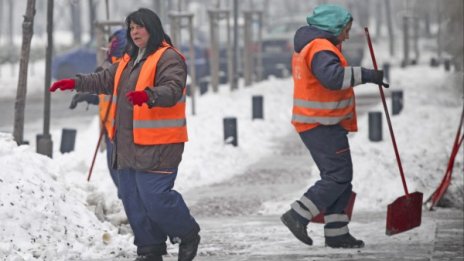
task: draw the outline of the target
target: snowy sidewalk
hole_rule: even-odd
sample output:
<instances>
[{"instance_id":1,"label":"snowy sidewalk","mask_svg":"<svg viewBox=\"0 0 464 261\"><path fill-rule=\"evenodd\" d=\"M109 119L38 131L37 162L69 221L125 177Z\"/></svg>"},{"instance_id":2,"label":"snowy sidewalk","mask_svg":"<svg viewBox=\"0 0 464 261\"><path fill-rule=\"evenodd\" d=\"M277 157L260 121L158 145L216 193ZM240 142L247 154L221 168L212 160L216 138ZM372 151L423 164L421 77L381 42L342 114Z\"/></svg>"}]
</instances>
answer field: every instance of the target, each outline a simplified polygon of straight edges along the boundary
<instances>
[{"instance_id":1,"label":"snowy sidewalk","mask_svg":"<svg viewBox=\"0 0 464 261\"><path fill-rule=\"evenodd\" d=\"M242 217L200 218L199 221L202 225L202 241L199 250L200 254L195 260L201 261L220 260L228 261L263 260L361 260L464 260L463 212L456 210L441 210L433 212L424 209L422 225L410 231L393 236L385 236L385 213L376 212L366 213L357 213L351 225L351 230L354 235L365 241L366 245L363 249L346 250L325 248L323 241L322 225L310 223L309 232L315 242L315 246L307 246L297 241L281 223L278 216L252 216ZM169 257L164 260L178 260L174 257Z\"/></svg>"}]
</instances>

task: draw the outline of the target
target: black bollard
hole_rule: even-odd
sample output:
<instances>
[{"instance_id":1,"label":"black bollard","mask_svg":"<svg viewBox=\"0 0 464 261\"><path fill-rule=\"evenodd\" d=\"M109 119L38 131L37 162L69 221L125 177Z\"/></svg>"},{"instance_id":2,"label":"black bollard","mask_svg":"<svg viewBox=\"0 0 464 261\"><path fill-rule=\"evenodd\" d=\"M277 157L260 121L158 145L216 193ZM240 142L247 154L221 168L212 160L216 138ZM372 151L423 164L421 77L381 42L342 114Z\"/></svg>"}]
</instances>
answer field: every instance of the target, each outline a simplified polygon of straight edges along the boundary
<instances>
[{"instance_id":1,"label":"black bollard","mask_svg":"<svg viewBox=\"0 0 464 261\"><path fill-rule=\"evenodd\" d=\"M403 107L403 92L402 90L398 90L396 91L392 91L392 115L396 115L400 113Z\"/></svg>"},{"instance_id":2,"label":"black bollard","mask_svg":"<svg viewBox=\"0 0 464 261\"><path fill-rule=\"evenodd\" d=\"M53 142L50 134L37 134L36 137L36 152L40 154L45 155L51 158L52 158L53 154Z\"/></svg>"},{"instance_id":3,"label":"black bollard","mask_svg":"<svg viewBox=\"0 0 464 261\"><path fill-rule=\"evenodd\" d=\"M382 139L382 113L380 112L369 112L368 115L369 135L369 140L372 141L381 141Z\"/></svg>"},{"instance_id":4,"label":"black bollard","mask_svg":"<svg viewBox=\"0 0 464 261\"><path fill-rule=\"evenodd\" d=\"M62 129L62 134L61 138L60 151L61 153L65 153L73 151L74 149L76 134L77 130L75 129Z\"/></svg>"},{"instance_id":5,"label":"black bollard","mask_svg":"<svg viewBox=\"0 0 464 261\"><path fill-rule=\"evenodd\" d=\"M263 96L259 95L255 95L257 96L252 96L252 119L263 119Z\"/></svg>"},{"instance_id":6,"label":"black bollard","mask_svg":"<svg viewBox=\"0 0 464 261\"><path fill-rule=\"evenodd\" d=\"M450 59L445 59L444 61L444 65L445 71L450 71L451 64Z\"/></svg>"},{"instance_id":7,"label":"black bollard","mask_svg":"<svg viewBox=\"0 0 464 261\"><path fill-rule=\"evenodd\" d=\"M208 90L208 80L201 80L199 83L200 91L200 95L201 95L205 94Z\"/></svg>"},{"instance_id":8,"label":"black bollard","mask_svg":"<svg viewBox=\"0 0 464 261\"><path fill-rule=\"evenodd\" d=\"M382 68L384 73L384 77L387 82L390 82L390 63L384 63Z\"/></svg>"},{"instance_id":9,"label":"black bollard","mask_svg":"<svg viewBox=\"0 0 464 261\"><path fill-rule=\"evenodd\" d=\"M237 119L234 117L223 118L224 132L224 140L226 144L231 144L234 146L238 146L237 127Z\"/></svg>"},{"instance_id":10,"label":"black bollard","mask_svg":"<svg viewBox=\"0 0 464 261\"><path fill-rule=\"evenodd\" d=\"M433 67L437 67L439 66L439 62L436 58L432 57L430 61L430 66Z\"/></svg>"}]
</instances>

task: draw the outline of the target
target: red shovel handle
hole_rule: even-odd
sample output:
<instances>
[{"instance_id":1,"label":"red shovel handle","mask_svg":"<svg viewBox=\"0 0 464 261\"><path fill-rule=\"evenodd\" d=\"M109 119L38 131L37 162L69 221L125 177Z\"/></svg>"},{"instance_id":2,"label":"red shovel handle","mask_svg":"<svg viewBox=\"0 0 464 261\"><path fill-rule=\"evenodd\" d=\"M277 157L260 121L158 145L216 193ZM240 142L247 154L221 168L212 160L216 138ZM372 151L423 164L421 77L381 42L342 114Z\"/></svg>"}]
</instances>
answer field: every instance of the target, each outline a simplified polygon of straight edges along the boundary
<instances>
[{"instance_id":1,"label":"red shovel handle","mask_svg":"<svg viewBox=\"0 0 464 261\"><path fill-rule=\"evenodd\" d=\"M392 141L395 153L398 166L401 176L404 189L406 195L409 195L405 178L397 146L396 141L393 130L386 102L385 97L382 86L379 83L379 89L383 105L389 128L390 134ZM372 59L373 65L375 70L378 70L377 64L371 40L368 29L366 26L365 28L364 28L367 39L371 57Z\"/></svg>"}]
</instances>

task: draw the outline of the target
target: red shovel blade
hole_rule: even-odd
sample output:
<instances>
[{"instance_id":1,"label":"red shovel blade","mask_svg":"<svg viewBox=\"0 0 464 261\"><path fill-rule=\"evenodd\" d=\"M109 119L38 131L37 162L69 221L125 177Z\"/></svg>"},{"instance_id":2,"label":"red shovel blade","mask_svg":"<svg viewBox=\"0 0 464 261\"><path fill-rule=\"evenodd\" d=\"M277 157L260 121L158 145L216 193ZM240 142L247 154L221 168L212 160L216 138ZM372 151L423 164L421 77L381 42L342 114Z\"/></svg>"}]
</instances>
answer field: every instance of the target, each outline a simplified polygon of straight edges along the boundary
<instances>
[{"instance_id":1,"label":"red shovel blade","mask_svg":"<svg viewBox=\"0 0 464 261\"><path fill-rule=\"evenodd\" d=\"M397 198L392 204L388 205L387 213L386 234L391 235L397 234L411 229L420 226L421 222L422 206L423 194L420 192L416 192Z\"/></svg>"},{"instance_id":2,"label":"red shovel blade","mask_svg":"<svg viewBox=\"0 0 464 261\"><path fill-rule=\"evenodd\" d=\"M345 209L345 213L349 216L347 217L351 220L352 213L356 196L356 192L352 191L347 207ZM311 219L311 222L316 223L320 223L324 224L324 212L322 212L320 213Z\"/></svg>"}]
</instances>

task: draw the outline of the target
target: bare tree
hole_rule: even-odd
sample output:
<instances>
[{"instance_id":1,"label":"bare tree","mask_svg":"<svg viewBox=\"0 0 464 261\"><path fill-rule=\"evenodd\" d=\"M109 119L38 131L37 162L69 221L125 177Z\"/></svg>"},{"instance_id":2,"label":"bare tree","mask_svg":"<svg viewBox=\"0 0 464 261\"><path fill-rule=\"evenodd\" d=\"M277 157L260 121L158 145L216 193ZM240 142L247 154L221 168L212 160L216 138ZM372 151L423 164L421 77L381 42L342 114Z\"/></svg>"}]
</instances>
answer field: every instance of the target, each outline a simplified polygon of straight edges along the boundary
<instances>
[{"instance_id":1,"label":"bare tree","mask_svg":"<svg viewBox=\"0 0 464 261\"><path fill-rule=\"evenodd\" d=\"M18 85L15 106L14 129L13 134L14 138L18 145L23 143L24 115L25 107L25 103L27 87L27 77L29 57L30 51L30 47L33 34L33 24L35 12L35 0L28 0L26 9L26 13L24 16L24 20L22 25L23 31L23 39L22 43L19 70Z\"/></svg>"}]
</instances>

